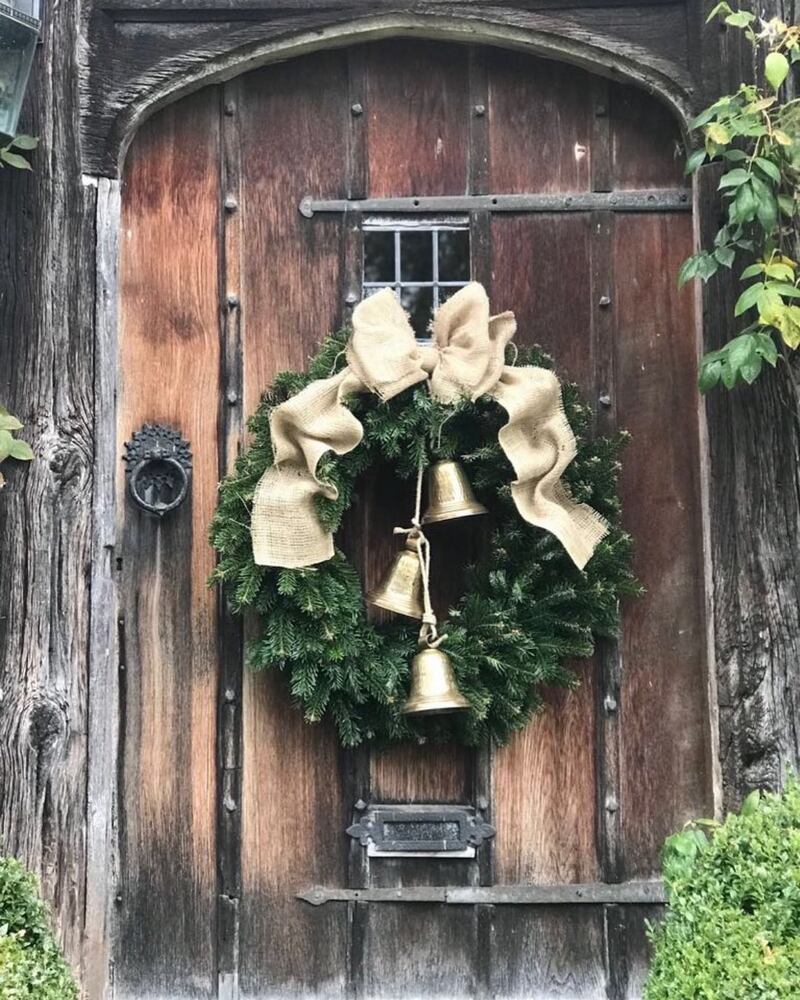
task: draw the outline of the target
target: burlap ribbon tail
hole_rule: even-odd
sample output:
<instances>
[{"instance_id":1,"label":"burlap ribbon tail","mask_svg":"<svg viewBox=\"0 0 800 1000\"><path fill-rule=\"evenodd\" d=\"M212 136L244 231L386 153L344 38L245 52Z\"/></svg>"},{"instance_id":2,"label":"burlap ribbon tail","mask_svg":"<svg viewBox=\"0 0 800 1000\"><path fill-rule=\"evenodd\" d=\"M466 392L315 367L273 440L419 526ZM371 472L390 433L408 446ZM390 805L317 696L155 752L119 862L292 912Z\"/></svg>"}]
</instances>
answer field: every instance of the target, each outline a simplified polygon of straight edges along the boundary
<instances>
[{"instance_id":1,"label":"burlap ribbon tail","mask_svg":"<svg viewBox=\"0 0 800 1000\"><path fill-rule=\"evenodd\" d=\"M559 381L551 371L536 367L514 367L505 364L505 348L517 329L513 312L490 316L488 296L481 285L473 282L457 292L437 311L432 324L433 345L418 344L407 315L390 288L363 300L354 310L352 334L346 349L347 367L332 377L314 382L272 412L270 426L275 461L256 487L251 525L255 563L296 569L326 561L334 555L333 537L320 524L315 508L315 496L337 497L335 487L316 478L317 464L328 450L342 456L357 447L363 436L362 425L343 402L350 394L371 392L386 401L426 379L432 396L444 404L466 396L473 400L485 394L494 398L507 412L509 420L500 430L497 438L517 477L511 485L514 502L523 520L555 534L576 565L582 569L607 530L603 518L589 506L572 501L560 477L576 453L575 438L563 412Z\"/></svg>"}]
</instances>

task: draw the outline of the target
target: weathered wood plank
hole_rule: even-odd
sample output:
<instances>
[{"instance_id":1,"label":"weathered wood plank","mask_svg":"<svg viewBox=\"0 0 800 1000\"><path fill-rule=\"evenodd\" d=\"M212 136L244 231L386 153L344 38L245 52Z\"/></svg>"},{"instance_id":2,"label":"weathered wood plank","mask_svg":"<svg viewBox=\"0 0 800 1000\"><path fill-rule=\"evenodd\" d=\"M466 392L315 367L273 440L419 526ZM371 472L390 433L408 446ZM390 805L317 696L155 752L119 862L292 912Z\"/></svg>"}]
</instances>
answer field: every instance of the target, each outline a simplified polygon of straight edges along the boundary
<instances>
[{"instance_id":1,"label":"weathered wood plank","mask_svg":"<svg viewBox=\"0 0 800 1000\"><path fill-rule=\"evenodd\" d=\"M241 301L244 359L244 409L249 415L278 370L303 369L320 340L342 320L341 219L302 220L295 205L306 186L327 197L345 193L349 109L346 55L339 52L265 69L242 79L241 144L243 220L242 244L245 261ZM284 677L271 672L256 674L246 671L244 680L242 838L242 893L240 943L240 992L246 998L291 993L340 996L345 988L347 961L347 906L337 906L329 913L309 913L293 896L308 880L344 884L347 845L344 830L347 821L342 800L337 741L332 728L308 725L291 702ZM314 106L314 115L301 114L302 107Z\"/></svg>"},{"instance_id":2,"label":"weathered wood plank","mask_svg":"<svg viewBox=\"0 0 800 1000\"><path fill-rule=\"evenodd\" d=\"M120 280L121 298L119 448L144 422L163 423L180 431L193 447L193 480L187 503L160 522L139 511L126 496L120 476L117 508L123 521L121 603L125 634L120 755L120 873L115 988L118 996L167 995L191 990L194 996L215 996L214 925L217 891L216 856L216 782L217 600L206 584L215 560L205 535L216 500L218 470L216 401L219 397L220 343L217 301L220 179L219 94L212 88L163 113L140 132L126 171Z\"/></svg>"},{"instance_id":3,"label":"weathered wood plank","mask_svg":"<svg viewBox=\"0 0 800 1000\"><path fill-rule=\"evenodd\" d=\"M621 816L625 873L628 877L655 872L664 838L692 816L712 811L711 736L707 705L705 609L699 470L700 435L696 405L696 347L692 297L661 277L674 272L691 247L690 219L676 216L669 219L649 217L616 219L614 240L616 375L618 421L633 434L624 456L621 485L625 525L634 538L634 569L647 591L643 598L624 604L621 649L623 671L621 702L626 709L621 734Z\"/></svg>"},{"instance_id":4,"label":"weathered wood plank","mask_svg":"<svg viewBox=\"0 0 800 1000\"><path fill-rule=\"evenodd\" d=\"M680 187L684 185L683 170L683 142L679 124L669 109L644 91L617 83L610 83L608 101L612 161L611 166L612 185L614 189L638 189Z\"/></svg>"},{"instance_id":5,"label":"weathered wood plank","mask_svg":"<svg viewBox=\"0 0 800 1000\"><path fill-rule=\"evenodd\" d=\"M687 105L691 80L687 72L686 19L683 3L650 4L644 17L642 11L625 4L588 6L563 14L522 4L500 8L486 4L439 2L398 5L368 4L361 2L333 8L289 4L268 12L263 20L189 19L181 23L173 17L161 21L141 15L134 21L112 21L103 8L95 8L87 37L92 50L107 56L94 60L84 85L84 169L99 172L116 171L136 121L154 101L201 86L205 80L230 77L262 48L266 59L274 47L276 56L291 36L305 36L305 49L340 43L354 21L362 38L399 34L423 37L427 34L464 41L537 47L563 54L566 61L606 67L609 72L627 71L651 87L663 87L679 105Z\"/></svg>"},{"instance_id":6,"label":"weathered wood plank","mask_svg":"<svg viewBox=\"0 0 800 1000\"><path fill-rule=\"evenodd\" d=\"M369 907L365 948L364 993L365 1000L388 1000L405 997L428 997L448 1000L455 996L472 996L474 974L473 967L474 958L472 922L461 909L434 905L405 906L401 904L387 904L381 907Z\"/></svg>"},{"instance_id":7,"label":"weathered wood plank","mask_svg":"<svg viewBox=\"0 0 800 1000\"><path fill-rule=\"evenodd\" d=\"M94 549L92 537L93 451L95 228L96 187L81 185L77 87L81 5L75 0L65 0L49 18L36 59L20 130L43 136L43 149L33 154L33 172L3 170L0 176L0 217L4 221L0 264L0 400L26 424L22 436L34 447L34 463L3 462L6 485L0 494L0 839L3 851L14 853L42 877L45 895L52 904L62 940L76 966L80 958L81 928L85 906L87 669L86 656L90 634L90 567Z\"/></svg>"},{"instance_id":8,"label":"weathered wood plank","mask_svg":"<svg viewBox=\"0 0 800 1000\"><path fill-rule=\"evenodd\" d=\"M489 55L489 95L488 128L490 165L488 186L490 191L501 193L557 193L563 191L580 192L589 190L590 165L589 148L591 118L589 101L590 77L583 71L566 65L533 59L524 54L494 50Z\"/></svg>"},{"instance_id":9,"label":"weathered wood plank","mask_svg":"<svg viewBox=\"0 0 800 1000\"><path fill-rule=\"evenodd\" d=\"M111 941L111 897L109 873L116 870L116 839L113 827L116 769L108 764L116 760L119 719L119 671L116 546L117 542L116 503L117 446L116 423L119 235L121 218L120 183L100 178L97 193L97 276L95 306L95 467L93 509L92 612L89 655L87 795L86 906L82 960L84 985L91 996L103 996L108 982Z\"/></svg>"},{"instance_id":10,"label":"weathered wood plank","mask_svg":"<svg viewBox=\"0 0 800 1000\"><path fill-rule=\"evenodd\" d=\"M367 139L368 147L368 193L369 197L460 194L466 190L468 151L467 52L466 48L419 41L412 46L402 39L371 45L365 54Z\"/></svg>"},{"instance_id":11,"label":"weathered wood plank","mask_svg":"<svg viewBox=\"0 0 800 1000\"><path fill-rule=\"evenodd\" d=\"M797 553L800 548L800 365L795 357L762 376L754 386L733 391L715 390L706 399L709 446L710 520L720 739L720 756L725 804L735 808L751 788L780 788L788 770L800 767L800 582ZM736 333L729 320L740 289L725 274L703 288L704 349L715 350ZM708 246L719 224L716 168L703 168L698 185L701 237Z\"/></svg>"},{"instance_id":12,"label":"weathered wood plank","mask_svg":"<svg viewBox=\"0 0 800 1000\"><path fill-rule=\"evenodd\" d=\"M493 780L495 825L498 831L494 846L499 881L580 881L598 876L595 842L595 703L596 665L592 661L576 664L582 684L576 693L552 692L543 713L495 755ZM539 343L552 353L561 376L577 380L588 394L593 388L589 263L589 221L587 217L519 216L492 220L492 300L494 309L514 308L518 323L517 341L521 344ZM565 294L565 275L573 291ZM528 183L540 182L532 172Z\"/></svg>"},{"instance_id":13,"label":"weathered wood plank","mask_svg":"<svg viewBox=\"0 0 800 1000\"><path fill-rule=\"evenodd\" d=\"M573 907L552 906L544 908L495 907L493 913L493 929L492 984L494 996L506 999L519 997L528 1000L594 1000L605 995L606 977L604 963L603 913L599 906Z\"/></svg>"}]
</instances>

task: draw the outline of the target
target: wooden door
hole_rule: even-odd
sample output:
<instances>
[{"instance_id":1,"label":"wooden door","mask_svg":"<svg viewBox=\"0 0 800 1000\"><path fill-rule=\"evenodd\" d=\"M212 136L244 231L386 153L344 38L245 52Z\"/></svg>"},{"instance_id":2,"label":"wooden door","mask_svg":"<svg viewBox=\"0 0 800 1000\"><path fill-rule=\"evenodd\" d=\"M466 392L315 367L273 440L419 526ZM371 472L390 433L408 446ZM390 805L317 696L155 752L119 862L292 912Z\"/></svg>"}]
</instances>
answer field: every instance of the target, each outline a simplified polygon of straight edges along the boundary
<instances>
[{"instance_id":1,"label":"wooden door","mask_svg":"<svg viewBox=\"0 0 800 1000\"><path fill-rule=\"evenodd\" d=\"M195 465L186 503L159 522L138 510L120 487L121 730L118 784L114 981L117 997L441 997L631 998L639 995L647 955L643 922L659 912L635 884L656 874L663 838L690 817L712 810L695 336L691 296L676 290L675 270L692 245L692 221L682 189L679 128L655 98L576 68L511 52L405 39L319 53L264 68L186 98L146 123L131 148L123 180L119 448L144 423L166 423L190 441ZM460 748L403 747L386 752L341 752L330 729L304 725L278 677L243 670L241 632L206 582L215 559L206 539L218 482L243 444L243 423L278 370L302 367L324 334L340 326L362 293L365 229L398 229L398 216L351 204L359 198L445 198L466 195L529 195L527 207L500 213L484 200L403 214L403 225L450 224L469 233L471 275L487 285L495 310L515 309L521 343L542 343L595 406L598 430L624 425L631 431L622 481L625 520L636 541L636 569L648 593L624 608L623 638L580 666L580 690L552 695L546 711L506 748L474 753ZM357 803L451 803L476 806L491 818L498 835L470 859L371 858L344 834ZM346 539L369 587L384 570L394 547L388 485L368 480ZM305 196L339 203L306 217L297 208ZM315 885L334 898L316 907L296 897ZM460 902L444 902L447 887L461 887Z\"/></svg>"}]
</instances>

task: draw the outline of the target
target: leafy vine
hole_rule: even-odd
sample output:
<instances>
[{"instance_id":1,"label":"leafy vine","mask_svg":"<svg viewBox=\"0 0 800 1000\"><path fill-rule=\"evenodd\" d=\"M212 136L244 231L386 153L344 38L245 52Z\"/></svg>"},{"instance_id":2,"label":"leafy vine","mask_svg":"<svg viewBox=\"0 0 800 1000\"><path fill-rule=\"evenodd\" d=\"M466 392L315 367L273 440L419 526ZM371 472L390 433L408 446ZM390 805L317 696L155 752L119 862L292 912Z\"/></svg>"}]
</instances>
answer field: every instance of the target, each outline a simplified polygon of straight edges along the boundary
<instances>
[{"instance_id":1,"label":"leafy vine","mask_svg":"<svg viewBox=\"0 0 800 1000\"><path fill-rule=\"evenodd\" d=\"M719 349L703 356L698 384L704 393L721 382L729 390L741 382L750 384L761 374L764 362L775 367L781 347L785 354L800 347L800 266L797 261L797 221L800 208L800 98L790 97L792 65L800 61L800 25L788 25L776 17L765 23L747 10L733 10L725 0L712 9L707 21L720 17L726 25L742 31L752 45L765 84L742 84L735 93L722 96L693 120L689 129L701 132L703 146L689 154L685 171L690 174L709 162L721 163L725 169L718 186L726 202L726 219L715 236L713 248L702 250L684 261L679 273L679 285L696 278L706 282L722 268L732 269L743 255L749 263L740 273L740 281L749 282L736 300L733 316L748 323L739 334Z\"/></svg>"},{"instance_id":2,"label":"leafy vine","mask_svg":"<svg viewBox=\"0 0 800 1000\"><path fill-rule=\"evenodd\" d=\"M4 407L0 404L0 464L10 457L19 461L29 461L33 459L33 453L28 443L15 437L13 432L21 429L23 425L19 420L8 412ZM4 484L4 477L0 472L0 489Z\"/></svg>"}]
</instances>

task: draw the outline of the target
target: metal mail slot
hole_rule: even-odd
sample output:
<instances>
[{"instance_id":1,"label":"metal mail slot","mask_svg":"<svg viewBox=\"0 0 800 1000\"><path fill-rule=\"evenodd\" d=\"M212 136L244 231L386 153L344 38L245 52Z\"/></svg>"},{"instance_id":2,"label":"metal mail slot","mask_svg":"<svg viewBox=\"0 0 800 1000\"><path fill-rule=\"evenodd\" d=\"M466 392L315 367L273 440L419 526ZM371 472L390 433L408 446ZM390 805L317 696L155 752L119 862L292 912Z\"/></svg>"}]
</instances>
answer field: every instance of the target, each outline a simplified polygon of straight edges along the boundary
<instances>
[{"instance_id":1,"label":"metal mail slot","mask_svg":"<svg viewBox=\"0 0 800 1000\"><path fill-rule=\"evenodd\" d=\"M495 830L470 806L372 805L368 807L359 822L348 828L347 833L367 848L369 856L454 857L472 858L485 839L494 836Z\"/></svg>"}]
</instances>

